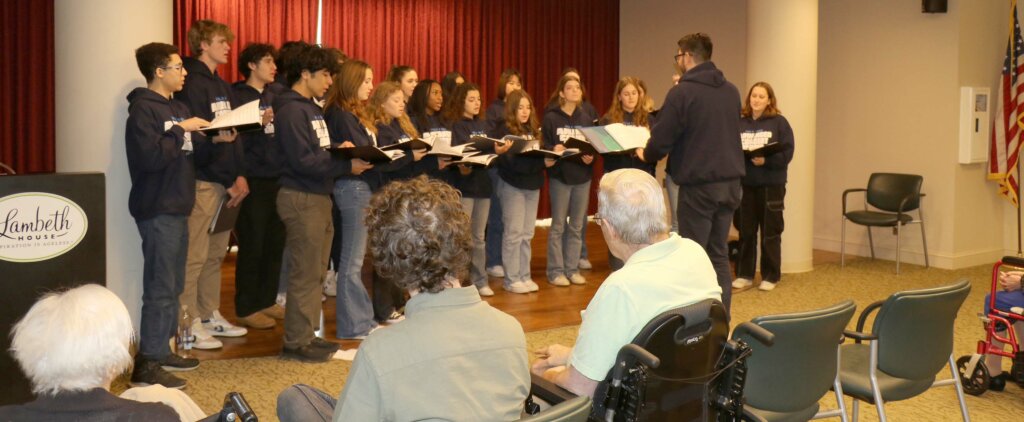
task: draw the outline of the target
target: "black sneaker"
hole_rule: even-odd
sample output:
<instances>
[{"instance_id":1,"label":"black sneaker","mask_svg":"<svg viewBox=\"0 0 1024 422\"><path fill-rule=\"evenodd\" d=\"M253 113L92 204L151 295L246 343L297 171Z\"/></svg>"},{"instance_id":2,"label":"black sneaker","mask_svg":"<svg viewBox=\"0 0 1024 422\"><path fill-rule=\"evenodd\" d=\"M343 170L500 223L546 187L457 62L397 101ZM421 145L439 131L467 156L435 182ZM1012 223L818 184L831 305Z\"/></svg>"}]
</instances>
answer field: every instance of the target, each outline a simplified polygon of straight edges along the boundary
<instances>
[{"instance_id":1,"label":"black sneaker","mask_svg":"<svg viewBox=\"0 0 1024 422\"><path fill-rule=\"evenodd\" d=\"M196 369L199 365L199 360L194 358L184 358L172 353L167 357L161 361L161 365L164 370L174 372L190 371Z\"/></svg>"},{"instance_id":2,"label":"black sneaker","mask_svg":"<svg viewBox=\"0 0 1024 422\"><path fill-rule=\"evenodd\" d=\"M328 362L331 358L334 352L329 350L318 347L311 343L298 348L290 348L285 346L280 356L282 359L302 361L302 362L317 363Z\"/></svg>"},{"instance_id":3,"label":"black sneaker","mask_svg":"<svg viewBox=\"0 0 1024 422\"><path fill-rule=\"evenodd\" d=\"M171 374L163 369L158 361L141 359L136 361L130 380L130 385L134 387L141 387L158 384L168 388L177 389L182 389L187 385L186 381Z\"/></svg>"},{"instance_id":4,"label":"black sneaker","mask_svg":"<svg viewBox=\"0 0 1024 422\"><path fill-rule=\"evenodd\" d=\"M339 344L318 337L314 337L310 344L312 346L324 350L328 350L332 353L336 352L340 348Z\"/></svg>"}]
</instances>

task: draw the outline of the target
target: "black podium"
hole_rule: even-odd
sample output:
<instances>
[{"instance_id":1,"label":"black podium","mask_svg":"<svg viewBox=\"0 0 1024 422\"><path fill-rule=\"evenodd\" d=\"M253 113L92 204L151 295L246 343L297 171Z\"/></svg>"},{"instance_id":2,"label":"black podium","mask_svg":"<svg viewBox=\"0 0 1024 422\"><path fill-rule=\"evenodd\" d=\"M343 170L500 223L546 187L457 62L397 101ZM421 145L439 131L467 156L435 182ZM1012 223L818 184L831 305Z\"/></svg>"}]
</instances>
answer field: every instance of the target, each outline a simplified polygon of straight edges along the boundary
<instances>
[{"instance_id":1,"label":"black podium","mask_svg":"<svg viewBox=\"0 0 1024 422\"><path fill-rule=\"evenodd\" d=\"M3 328L0 341L0 405L26 402L33 399L29 382L9 353L11 328L27 311L40 296L48 292L88 283L106 284L106 245L105 176L100 173L76 173L69 174L13 175L0 177L0 293L0 324Z\"/></svg>"}]
</instances>

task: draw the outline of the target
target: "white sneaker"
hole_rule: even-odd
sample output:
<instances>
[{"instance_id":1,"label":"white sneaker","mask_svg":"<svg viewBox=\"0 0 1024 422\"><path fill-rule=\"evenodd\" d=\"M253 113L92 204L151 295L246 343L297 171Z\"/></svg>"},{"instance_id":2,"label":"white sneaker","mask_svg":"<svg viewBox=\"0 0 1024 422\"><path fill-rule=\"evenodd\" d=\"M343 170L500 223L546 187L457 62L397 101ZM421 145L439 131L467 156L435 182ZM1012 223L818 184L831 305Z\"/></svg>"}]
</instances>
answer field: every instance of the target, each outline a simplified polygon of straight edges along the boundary
<instances>
[{"instance_id":1,"label":"white sneaker","mask_svg":"<svg viewBox=\"0 0 1024 422\"><path fill-rule=\"evenodd\" d=\"M503 289L512 293L522 294L526 294L530 292L530 290L526 283L520 281L509 283L503 284Z\"/></svg>"},{"instance_id":2,"label":"white sneaker","mask_svg":"<svg viewBox=\"0 0 1024 422\"><path fill-rule=\"evenodd\" d=\"M737 278L732 282L732 287L737 289L741 289L749 287L753 284L752 280L745 278Z\"/></svg>"},{"instance_id":3,"label":"white sneaker","mask_svg":"<svg viewBox=\"0 0 1024 422\"><path fill-rule=\"evenodd\" d=\"M583 258L581 258L578 263L578 268L581 270L589 270L593 268L593 266L589 259Z\"/></svg>"},{"instance_id":4,"label":"white sneaker","mask_svg":"<svg viewBox=\"0 0 1024 422\"><path fill-rule=\"evenodd\" d=\"M221 341L213 337L204 327L204 325L199 318L193 320L191 331L195 340L193 347L194 349L208 350L221 348L224 345Z\"/></svg>"},{"instance_id":5,"label":"white sneaker","mask_svg":"<svg viewBox=\"0 0 1024 422\"><path fill-rule=\"evenodd\" d=\"M549 284L551 284L555 286L568 286L571 284L568 278L567 278L563 275L559 275L553 279L549 278L548 280Z\"/></svg>"},{"instance_id":6,"label":"white sneaker","mask_svg":"<svg viewBox=\"0 0 1024 422\"><path fill-rule=\"evenodd\" d=\"M480 295L480 296L485 297L490 297L495 295L494 291L488 286L480 286L478 287L477 288Z\"/></svg>"},{"instance_id":7,"label":"white sneaker","mask_svg":"<svg viewBox=\"0 0 1024 422\"><path fill-rule=\"evenodd\" d=\"M586 280L584 276L583 277L580 273L576 273L569 277L569 281L573 284L580 285L586 284Z\"/></svg>"},{"instance_id":8,"label":"white sneaker","mask_svg":"<svg viewBox=\"0 0 1024 422\"><path fill-rule=\"evenodd\" d=\"M528 286L530 292L536 292L540 289L539 288L538 284L533 281L531 278L523 282Z\"/></svg>"},{"instance_id":9,"label":"white sneaker","mask_svg":"<svg viewBox=\"0 0 1024 422\"><path fill-rule=\"evenodd\" d=\"M497 265L490 267L486 268L486 273L492 277L501 278L505 276L505 272L502 265Z\"/></svg>"},{"instance_id":10,"label":"white sneaker","mask_svg":"<svg viewBox=\"0 0 1024 422\"><path fill-rule=\"evenodd\" d=\"M762 281L759 286L759 290L765 291L769 291L773 290L776 286L776 282Z\"/></svg>"},{"instance_id":11,"label":"white sneaker","mask_svg":"<svg viewBox=\"0 0 1024 422\"><path fill-rule=\"evenodd\" d=\"M389 324L392 324L400 322L404 320L405 319L405 315L401 312L394 310L389 316L385 322Z\"/></svg>"},{"instance_id":12,"label":"white sneaker","mask_svg":"<svg viewBox=\"0 0 1024 422\"><path fill-rule=\"evenodd\" d=\"M247 334L247 329L233 325L222 316L218 311L214 311L211 319L202 322L202 326L212 335L222 337L239 337Z\"/></svg>"},{"instance_id":13,"label":"white sneaker","mask_svg":"<svg viewBox=\"0 0 1024 422\"><path fill-rule=\"evenodd\" d=\"M336 297L337 285L337 273L334 271L329 269L325 275L324 283L323 287L323 291L326 296Z\"/></svg>"}]
</instances>

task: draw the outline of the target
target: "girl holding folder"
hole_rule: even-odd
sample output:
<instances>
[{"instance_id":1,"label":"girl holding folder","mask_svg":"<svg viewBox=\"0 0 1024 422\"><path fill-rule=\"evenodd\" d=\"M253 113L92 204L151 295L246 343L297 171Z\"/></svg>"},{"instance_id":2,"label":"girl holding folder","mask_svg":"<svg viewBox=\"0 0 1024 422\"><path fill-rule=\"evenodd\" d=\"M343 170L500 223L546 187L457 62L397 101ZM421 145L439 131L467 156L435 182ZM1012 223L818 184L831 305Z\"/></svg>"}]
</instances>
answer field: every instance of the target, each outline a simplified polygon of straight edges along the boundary
<instances>
[{"instance_id":1,"label":"girl holding folder","mask_svg":"<svg viewBox=\"0 0 1024 422\"><path fill-rule=\"evenodd\" d=\"M424 139L429 138L436 142L451 143L451 130L442 123L440 115L443 103L443 89L441 84L436 81L428 79L419 82L414 90L407 104L407 113L415 128ZM414 166L416 175L425 174L433 178L448 181L447 172L443 171L451 160L441 159L432 155L428 155Z\"/></svg>"}]
</instances>

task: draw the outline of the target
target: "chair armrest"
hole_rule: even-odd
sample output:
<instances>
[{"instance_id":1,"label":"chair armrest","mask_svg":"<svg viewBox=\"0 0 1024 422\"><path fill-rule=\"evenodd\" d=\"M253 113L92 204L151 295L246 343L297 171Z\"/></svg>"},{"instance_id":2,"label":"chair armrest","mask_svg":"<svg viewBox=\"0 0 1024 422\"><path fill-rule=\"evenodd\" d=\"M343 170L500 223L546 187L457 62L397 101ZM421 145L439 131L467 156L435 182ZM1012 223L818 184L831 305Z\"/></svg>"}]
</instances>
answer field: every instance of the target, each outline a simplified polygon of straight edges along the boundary
<instances>
[{"instance_id":1,"label":"chair armrest","mask_svg":"<svg viewBox=\"0 0 1024 422\"><path fill-rule=\"evenodd\" d=\"M875 340L878 338L877 335L864 333L858 331L844 330L843 334L846 337L853 338L858 344L862 341L869 340Z\"/></svg>"},{"instance_id":2,"label":"chair armrest","mask_svg":"<svg viewBox=\"0 0 1024 422\"><path fill-rule=\"evenodd\" d=\"M1021 268L1024 268L1024 259L1019 257L1011 256L1005 256L1000 260L1003 264Z\"/></svg>"},{"instance_id":3,"label":"chair armrest","mask_svg":"<svg viewBox=\"0 0 1024 422\"><path fill-rule=\"evenodd\" d=\"M772 346L774 342L774 334L760 326L750 322L743 322L736 327L733 332L732 337L734 340L739 335L745 334L748 335L756 340L766 346Z\"/></svg>"},{"instance_id":4,"label":"chair armrest","mask_svg":"<svg viewBox=\"0 0 1024 422\"><path fill-rule=\"evenodd\" d=\"M752 412L745 407L741 416L741 421L746 422L768 422L768 420Z\"/></svg>"},{"instance_id":5,"label":"chair armrest","mask_svg":"<svg viewBox=\"0 0 1024 422\"><path fill-rule=\"evenodd\" d=\"M856 327L856 332L864 332L864 325L869 314L874 311L881 307L884 301L877 301L870 304L864 308L861 314L858 319Z\"/></svg>"},{"instance_id":6,"label":"chair armrest","mask_svg":"<svg viewBox=\"0 0 1024 422\"><path fill-rule=\"evenodd\" d=\"M864 188L855 188L851 189L847 189L843 191L842 198L842 211L844 216L846 214L847 206L847 196L849 193L860 192L865 192L868 190Z\"/></svg>"},{"instance_id":7,"label":"chair armrest","mask_svg":"<svg viewBox=\"0 0 1024 422\"><path fill-rule=\"evenodd\" d=\"M571 392L540 376L531 373L531 395L538 397L553 406L564 401L577 397L576 395Z\"/></svg>"},{"instance_id":8,"label":"chair armrest","mask_svg":"<svg viewBox=\"0 0 1024 422\"><path fill-rule=\"evenodd\" d=\"M901 215L904 213L904 207L908 201L915 198L919 199L925 196L922 192L917 194L912 194L907 196L902 199L898 208L897 213ZM920 203L919 206L920 208Z\"/></svg>"}]
</instances>

